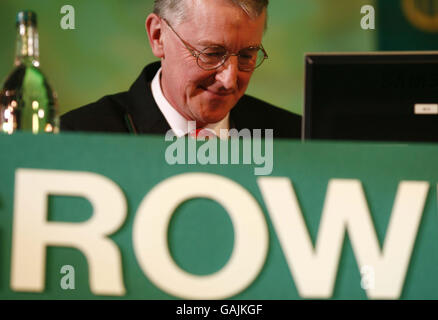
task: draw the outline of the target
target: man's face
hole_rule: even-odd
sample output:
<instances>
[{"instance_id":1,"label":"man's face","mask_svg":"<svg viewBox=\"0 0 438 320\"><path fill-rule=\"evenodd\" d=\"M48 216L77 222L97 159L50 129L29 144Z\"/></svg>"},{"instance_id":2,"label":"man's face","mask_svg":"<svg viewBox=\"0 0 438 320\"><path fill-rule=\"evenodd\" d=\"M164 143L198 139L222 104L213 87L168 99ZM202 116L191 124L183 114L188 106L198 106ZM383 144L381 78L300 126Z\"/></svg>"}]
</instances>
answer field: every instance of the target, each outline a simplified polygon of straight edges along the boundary
<instances>
[{"instance_id":1,"label":"man's face","mask_svg":"<svg viewBox=\"0 0 438 320\"><path fill-rule=\"evenodd\" d=\"M162 59L162 74L161 83L164 94L174 108L187 119L197 121L200 126L221 121L243 95L247 88L252 72L246 72L238 70L238 63L236 55L229 57L225 64L217 69L208 71L201 69L197 64L196 60L164 21L162 23L164 57ZM215 45L224 47L231 53L236 53L242 49L261 44L266 16L265 12L255 19L251 19L242 9L224 0L205 1L201 0L187 0L187 19L173 28L188 44L199 51L209 46Z\"/></svg>"}]
</instances>

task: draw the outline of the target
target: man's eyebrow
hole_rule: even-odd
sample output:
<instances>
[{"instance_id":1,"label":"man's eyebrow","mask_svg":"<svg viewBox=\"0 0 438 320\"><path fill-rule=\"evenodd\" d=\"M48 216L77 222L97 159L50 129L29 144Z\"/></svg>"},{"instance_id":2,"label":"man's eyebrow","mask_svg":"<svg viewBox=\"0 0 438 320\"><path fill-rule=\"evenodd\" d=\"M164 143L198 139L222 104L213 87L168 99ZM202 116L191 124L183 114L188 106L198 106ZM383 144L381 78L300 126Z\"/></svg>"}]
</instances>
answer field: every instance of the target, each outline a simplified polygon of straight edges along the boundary
<instances>
[{"instance_id":1,"label":"man's eyebrow","mask_svg":"<svg viewBox=\"0 0 438 320\"><path fill-rule=\"evenodd\" d=\"M197 42L197 45L207 47L218 47L226 49L226 48L227 47L222 44L216 43L209 40L201 40ZM241 48L241 50L253 47L260 47L260 44L252 44L245 47Z\"/></svg>"},{"instance_id":2,"label":"man's eyebrow","mask_svg":"<svg viewBox=\"0 0 438 320\"><path fill-rule=\"evenodd\" d=\"M217 43L207 40L201 40L197 42L198 45L203 46L210 46L221 47L225 48L226 47L222 44Z\"/></svg>"}]
</instances>

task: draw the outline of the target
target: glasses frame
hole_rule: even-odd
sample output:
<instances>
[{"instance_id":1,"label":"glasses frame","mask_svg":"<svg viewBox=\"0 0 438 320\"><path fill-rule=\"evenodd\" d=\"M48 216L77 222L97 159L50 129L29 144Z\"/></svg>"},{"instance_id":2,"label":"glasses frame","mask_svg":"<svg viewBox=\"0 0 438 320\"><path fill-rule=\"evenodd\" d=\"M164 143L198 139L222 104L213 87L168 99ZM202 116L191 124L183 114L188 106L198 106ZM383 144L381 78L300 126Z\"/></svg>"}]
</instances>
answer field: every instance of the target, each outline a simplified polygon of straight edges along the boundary
<instances>
[{"instance_id":1,"label":"glasses frame","mask_svg":"<svg viewBox=\"0 0 438 320\"><path fill-rule=\"evenodd\" d=\"M199 57L203 54L203 51L197 50L180 36L174 29L166 19L161 17L162 20L165 21L168 26L175 34L178 37L185 47L196 60L198 66L202 69L208 71L214 70L220 68L227 61L229 57L234 56L240 57L240 51L246 49L255 49L262 50L264 56L262 61L257 65L253 68L247 69L242 69L238 63L239 71L250 72L254 70L260 66L264 61L264 60L268 59L268 55L262 45L256 46L252 46L242 49L237 53L229 53L228 50L223 57L221 63L214 67L210 68L206 68L201 66L199 62Z\"/></svg>"}]
</instances>

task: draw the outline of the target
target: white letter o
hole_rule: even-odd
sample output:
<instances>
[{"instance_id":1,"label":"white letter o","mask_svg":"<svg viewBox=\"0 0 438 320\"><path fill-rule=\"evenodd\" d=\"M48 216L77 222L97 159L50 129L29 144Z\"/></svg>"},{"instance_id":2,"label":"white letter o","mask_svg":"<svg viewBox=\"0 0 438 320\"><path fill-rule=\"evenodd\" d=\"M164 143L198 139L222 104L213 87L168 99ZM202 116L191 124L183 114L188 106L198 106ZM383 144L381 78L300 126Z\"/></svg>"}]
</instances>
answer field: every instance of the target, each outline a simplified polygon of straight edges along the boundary
<instances>
[{"instance_id":1,"label":"white letter o","mask_svg":"<svg viewBox=\"0 0 438 320\"><path fill-rule=\"evenodd\" d=\"M156 186L149 192L140 205L136 215L133 227L133 245L136 256L141 267L146 276L160 289L175 296L187 299L224 299L237 294L249 286L255 279L263 267L267 254L269 238L267 224L261 209L256 201L246 189L228 178L216 175L204 173L188 173L169 178ZM216 201L223 206L231 218L234 230L234 246L232 254L226 265L220 270L210 275L200 276L191 274L181 269L174 261L169 251L167 241L167 235L169 223L174 212L181 203L192 198L208 198Z\"/></svg>"}]
</instances>

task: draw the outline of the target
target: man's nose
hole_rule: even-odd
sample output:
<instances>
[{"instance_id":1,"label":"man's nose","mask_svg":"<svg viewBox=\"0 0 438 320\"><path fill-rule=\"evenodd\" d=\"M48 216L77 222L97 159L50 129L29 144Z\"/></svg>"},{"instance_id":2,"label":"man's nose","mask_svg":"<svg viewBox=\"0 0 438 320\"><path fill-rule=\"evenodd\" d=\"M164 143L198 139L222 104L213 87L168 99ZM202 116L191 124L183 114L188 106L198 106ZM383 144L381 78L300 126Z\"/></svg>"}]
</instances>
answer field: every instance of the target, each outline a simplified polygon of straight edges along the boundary
<instances>
[{"instance_id":1,"label":"man's nose","mask_svg":"<svg viewBox=\"0 0 438 320\"><path fill-rule=\"evenodd\" d=\"M236 56L230 56L227 60L218 70L217 74L216 79L221 82L223 87L228 90L236 89L237 85L237 78L239 69L238 68L238 57Z\"/></svg>"}]
</instances>

